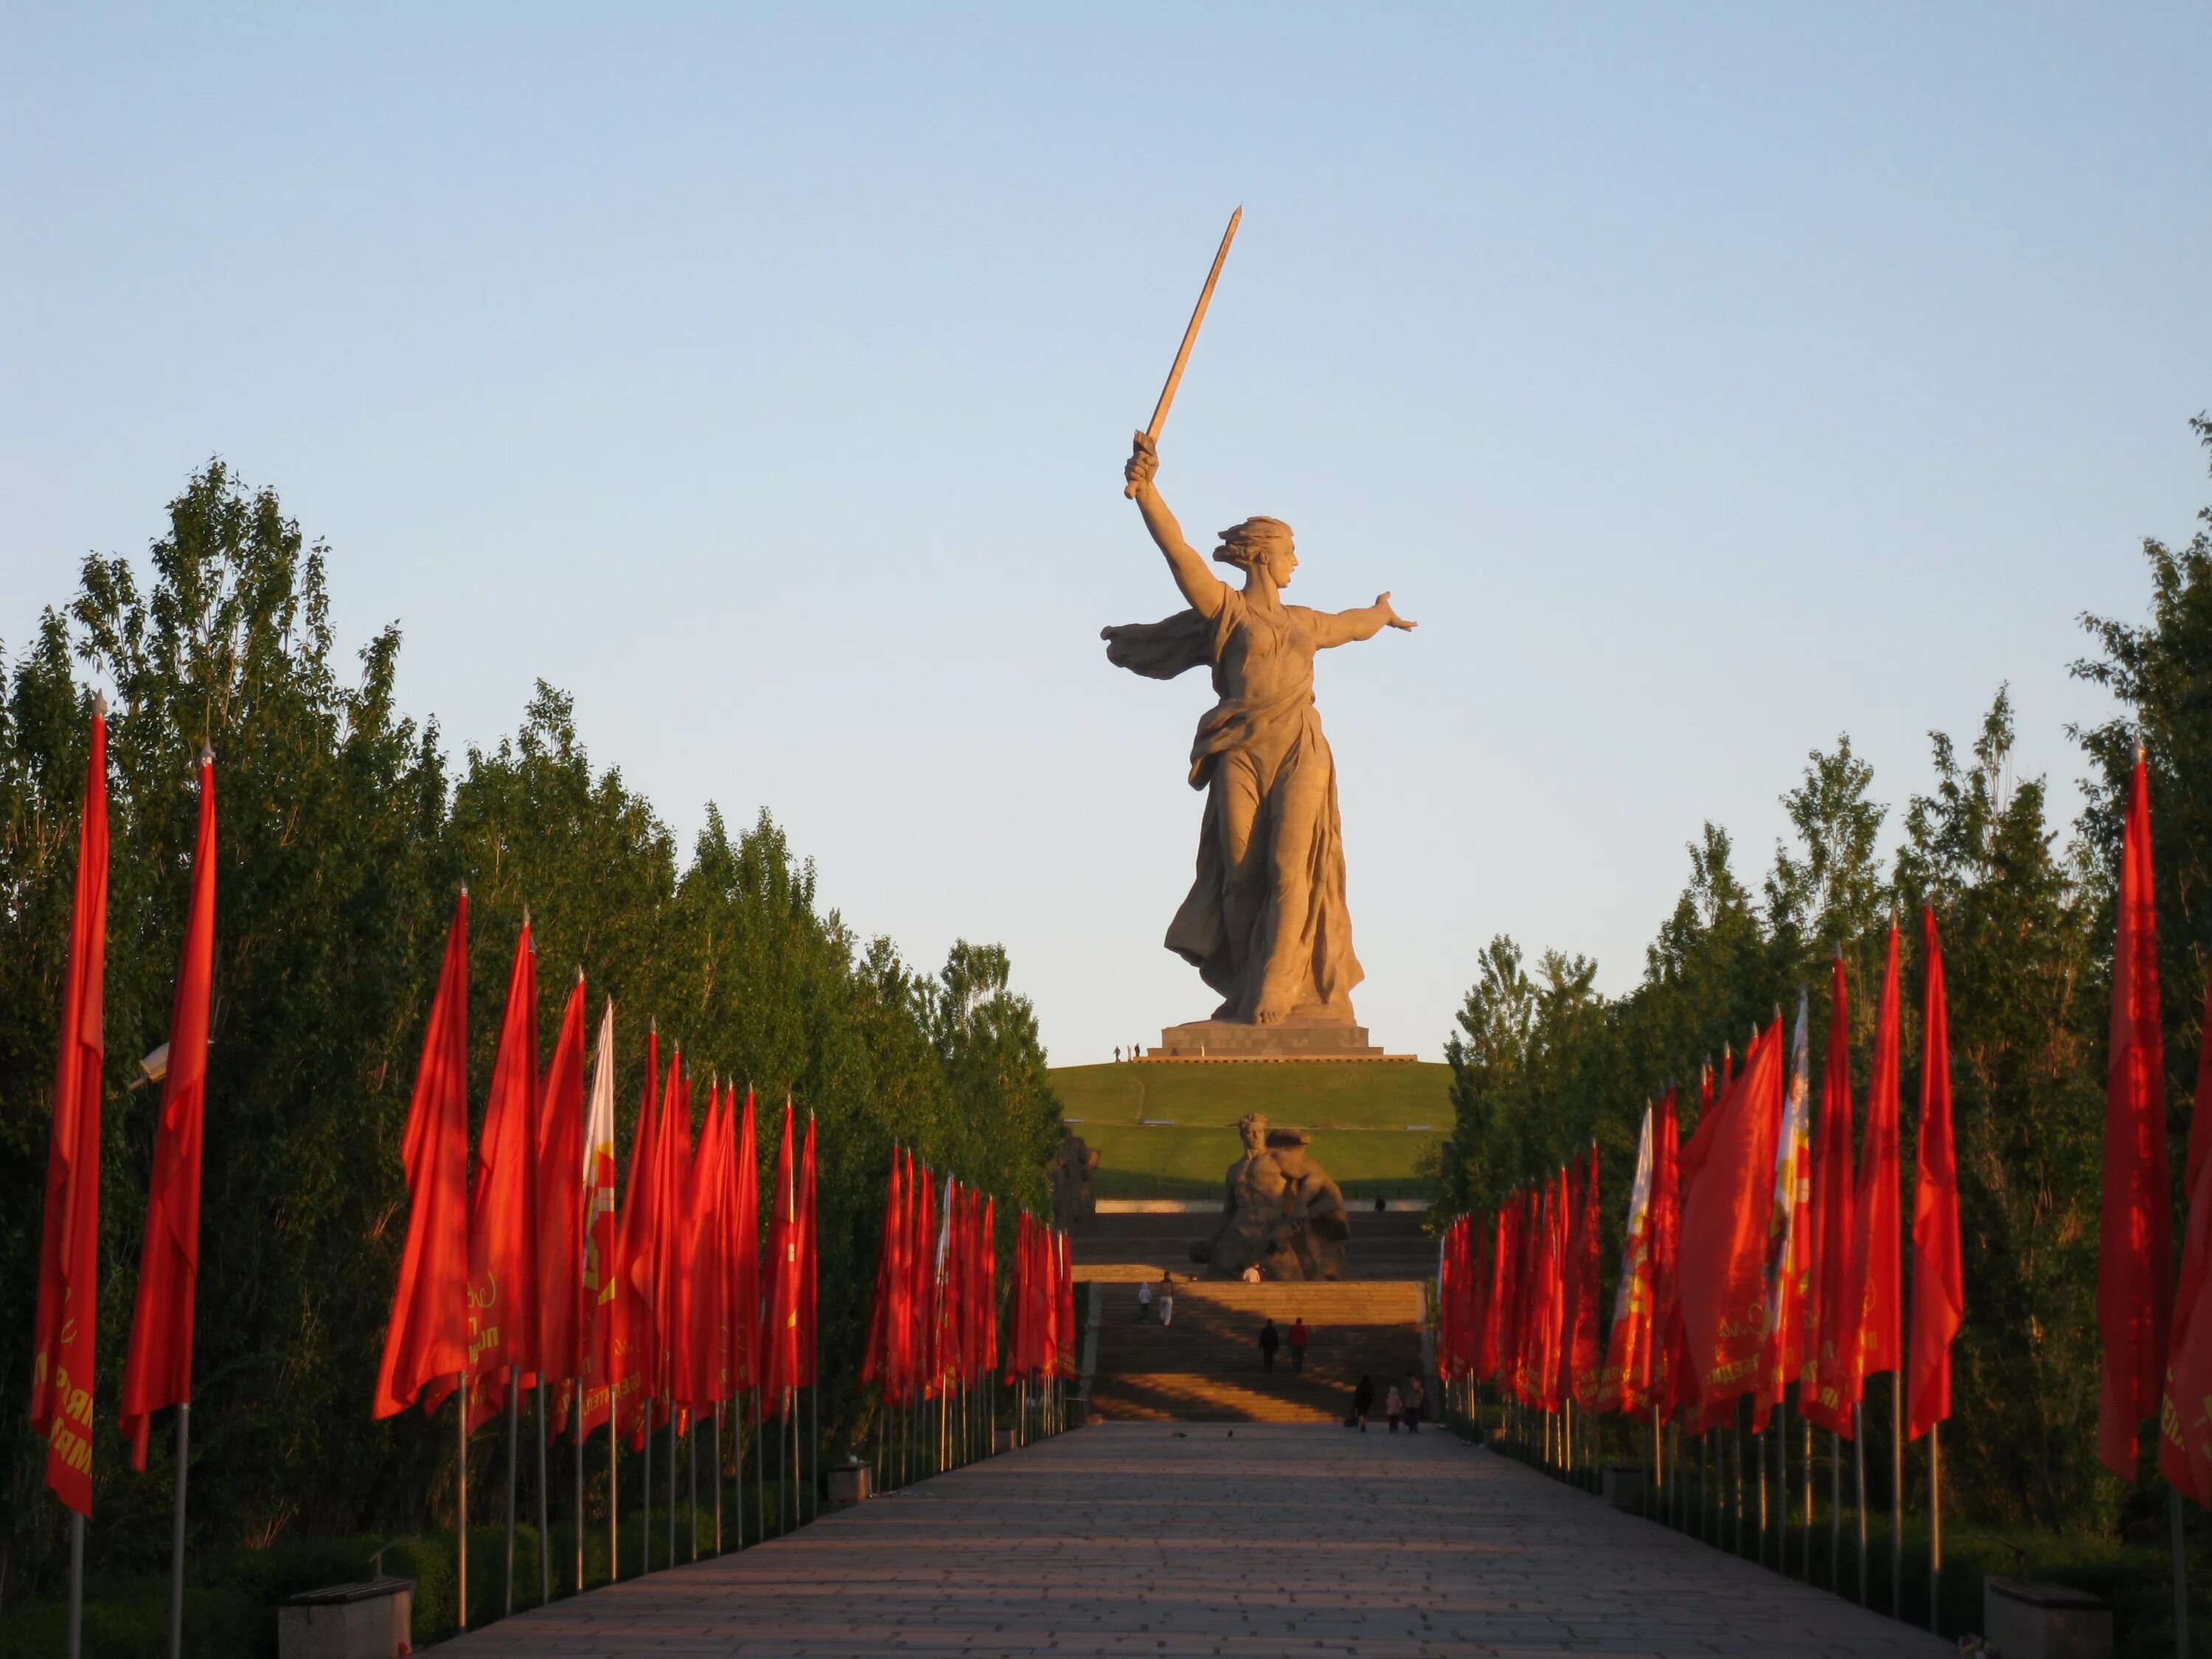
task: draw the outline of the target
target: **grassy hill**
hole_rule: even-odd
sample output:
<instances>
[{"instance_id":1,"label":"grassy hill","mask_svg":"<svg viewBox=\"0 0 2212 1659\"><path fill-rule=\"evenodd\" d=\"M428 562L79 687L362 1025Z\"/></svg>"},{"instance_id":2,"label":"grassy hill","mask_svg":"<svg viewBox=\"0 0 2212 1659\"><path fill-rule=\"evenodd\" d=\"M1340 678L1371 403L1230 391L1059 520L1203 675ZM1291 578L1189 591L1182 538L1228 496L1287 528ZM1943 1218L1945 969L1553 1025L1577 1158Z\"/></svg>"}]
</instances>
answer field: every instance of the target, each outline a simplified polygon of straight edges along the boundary
<instances>
[{"instance_id":1,"label":"grassy hill","mask_svg":"<svg viewBox=\"0 0 2212 1659\"><path fill-rule=\"evenodd\" d=\"M1097 1188L1101 1197L1217 1198L1224 1174L1241 1152L1235 1124L1246 1112L1262 1112L1274 1123L1301 1127L1313 1135L1313 1155L1353 1200L1423 1195L1427 1185L1419 1172L1425 1154L1450 1131L1449 1067L1421 1062L1291 1062L1125 1063L1057 1068L1049 1074L1071 1127L1103 1155Z\"/></svg>"}]
</instances>

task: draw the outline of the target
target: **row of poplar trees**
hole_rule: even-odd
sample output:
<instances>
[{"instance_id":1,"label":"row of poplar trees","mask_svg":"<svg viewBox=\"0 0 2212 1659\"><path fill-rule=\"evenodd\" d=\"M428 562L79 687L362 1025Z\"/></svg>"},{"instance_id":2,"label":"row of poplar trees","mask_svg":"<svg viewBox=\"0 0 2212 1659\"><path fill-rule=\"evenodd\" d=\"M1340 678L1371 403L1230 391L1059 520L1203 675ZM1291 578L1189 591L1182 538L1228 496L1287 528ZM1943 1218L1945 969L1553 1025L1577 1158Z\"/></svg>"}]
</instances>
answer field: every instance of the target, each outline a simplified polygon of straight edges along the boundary
<instances>
[{"instance_id":1,"label":"row of poplar trees","mask_svg":"<svg viewBox=\"0 0 2212 1659\"><path fill-rule=\"evenodd\" d=\"M128 1091L138 1058L166 1037L195 823L194 764L204 738L216 751L222 839L193 1417L193 1528L210 1543L256 1547L283 1537L412 1531L452 1509L450 1421L370 1421L369 1399L406 1223L399 1142L455 888L471 890L471 1091L480 1115L515 933L526 905L540 950L541 1032L552 1031L578 966L618 1006L620 1148L628 1155L648 1018L695 1062L818 1115L824 1441L858 1436L866 1406L853 1389L893 1139L1014 1206L1043 1203L1043 1167L1062 1130L1030 1005L1010 989L1004 950L963 943L930 975L820 906L813 872L767 815L738 835L712 809L687 860L652 805L578 745L569 698L541 682L515 737L453 763L435 726L399 712L396 626L343 663L330 624L326 548L307 544L271 491L249 491L218 461L190 480L149 562L88 557L77 595L7 659L0 746L0 1377L27 1389L54 1046L94 681L110 693L113 860L108 975L94 1565L125 1569L164 1559L171 1488L164 1469L134 1477L113 1425L160 1090ZM65 1536L20 1403L8 1412L0 1515L0 1596L52 1587Z\"/></svg>"},{"instance_id":2,"label":"row of poplar trees","mask_svg":"<svg viewBox=\"0 0 2212 1659\"><path fill-rule=\"evenodd\" d=\"M2094 1456L2100 1365L2094 1304L2115 888L2125 791L2139 732L2149 760L2175 1197L2196 1082L2212 921L2212 507L2185 548L2145 542L2153 596L2146 622L2082 618L2094 648L2071 672L2110 690L2119 708L2109 723L2070 732L2086 760L2087 808L2064 833L2046 780L2014 775L2014 714L2002 688L1966 748L1934 732L1930 787L1910 797L1893 836L1869 766L1842 736L1783 798L1792 830L1756 892L1738 872L1730 836L1709 822L1689 848L1690 880L1647 949L1642 981L1617 999L1599 994L1590 959L1548 950L1533 959L1502 935L1484 949L1449 1046L1456 1121L1437 1170L1443 1213L1492 1206L1516 1183L1547 1175L1595 1139L1601 1148L1611 1285L1644 1104L1671 1083L1681 1091L1684 1139L1694 1127L1699 1069L1810 988L1815 1108L1825 1057L1829 962L1840 951L1849 972L1856 1121L1862 1124L1883 950L1892 915L1900 916L1905 966L1903 1149L1908 1215L1918 1090L1919 906L1931 903L1941 923L1949 1004L1967 1313L1954 1352L1955 1415L1943 1432L1946 1503L1990 1523L2100 1532L2148 1514L2148 1488L2129 1491L2100 1472ZM1887 1469L1886 1404L1868 1416ZM2212 422L2194 426L2212 451Z\"/></svg>"}]
</instances>

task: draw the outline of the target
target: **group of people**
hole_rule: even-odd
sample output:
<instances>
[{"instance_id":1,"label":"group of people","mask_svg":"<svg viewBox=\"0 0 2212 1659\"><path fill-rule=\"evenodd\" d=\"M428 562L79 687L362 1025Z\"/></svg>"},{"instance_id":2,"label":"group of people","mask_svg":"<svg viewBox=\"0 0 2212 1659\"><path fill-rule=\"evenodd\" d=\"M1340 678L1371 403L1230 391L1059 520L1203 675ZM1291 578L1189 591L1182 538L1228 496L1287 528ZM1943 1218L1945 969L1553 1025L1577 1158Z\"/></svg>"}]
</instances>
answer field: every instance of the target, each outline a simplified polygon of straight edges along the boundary
<instances>
[{"instance_id":1,"label":"group of people","mask_svg":"<svg viewBox=\"0 0 2212 1659\"><path fill-rule=\"evenodd\" d=\"M1133 1060L1142 1057L1144 1052L1141 1045L1133 1044L1129 1045L1127 1053L1127 1060ZM1114 1059L1117 1064L1124 1060L1124 1052L1121 1047L1116 1046L1114 1050Z\"/></svg>"},{"instance_id":2,"label":"group of people","mask_svg":"<svg viewBox=\"0 0 2212 1659\"><path fill-rule=\"evenodd\" d=\"M1310 1334L1301 1317L1296 1317L1286 1335L1292 1372L1302 1373ZM1264 1370L1271 1373L1278 1353L1284 1344L1284 1335L1269 1317L1263 1325L1258 1339Z\"/></svg>"},{"instance_id":3,"label":"group of people","mask_svg":"<svg viewBox=\"0 0 2212 1659\"><path fill-rule=\"evenodd\" d=\"M1407 1374L1402 1389L1395 1381L1389 1384L1382 1400L1389 1431L1395 1434L1402 1423L1408 1432L1417 1432L1427 1408L1426 1387L1417 1375ZM1345 1425L1365 1431L1376 1400L1376 1387L1372 1376L1363 1373L1353 1392L1352 1409Z\"/></svg>"}]
</instances>

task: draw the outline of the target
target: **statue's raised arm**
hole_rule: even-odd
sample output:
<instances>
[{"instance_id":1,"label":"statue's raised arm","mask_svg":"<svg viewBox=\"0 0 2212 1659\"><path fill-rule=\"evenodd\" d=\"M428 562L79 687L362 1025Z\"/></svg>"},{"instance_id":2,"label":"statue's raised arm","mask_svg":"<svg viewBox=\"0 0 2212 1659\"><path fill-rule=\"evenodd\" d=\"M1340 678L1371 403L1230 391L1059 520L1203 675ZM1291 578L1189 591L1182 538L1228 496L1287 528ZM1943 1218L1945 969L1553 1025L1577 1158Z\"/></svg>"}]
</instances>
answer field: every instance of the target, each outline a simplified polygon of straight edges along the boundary
<instances>
[{"instance_id":1,"label":"statue's raised arm","mask_svg":"<svg viewBox=\"0 0 2212 1659\"><path fill-rule=\"evenodd\" d=\"M1148 530L1167 561L1176 585L1193 608L1202 617L1211 618L1219 614L1226 586L1206 567L1206 561L1187 543L1178 522L1161 495L1155 481L1159 462L1153 440L1142 431L1134 435L1132 455L1125 467L1125 477Z\"/></svg>"}]
</instances>

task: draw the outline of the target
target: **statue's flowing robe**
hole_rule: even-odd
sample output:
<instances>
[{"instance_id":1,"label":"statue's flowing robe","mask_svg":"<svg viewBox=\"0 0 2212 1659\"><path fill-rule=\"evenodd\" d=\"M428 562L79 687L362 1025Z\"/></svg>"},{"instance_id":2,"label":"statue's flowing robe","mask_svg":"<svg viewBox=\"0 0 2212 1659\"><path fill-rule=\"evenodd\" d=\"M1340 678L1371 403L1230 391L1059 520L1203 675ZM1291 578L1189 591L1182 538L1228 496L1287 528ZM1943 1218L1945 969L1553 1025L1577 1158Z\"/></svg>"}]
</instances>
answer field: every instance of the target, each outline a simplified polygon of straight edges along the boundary
<instances>
[{"instance_id":1,"label":"statue's flowing robe","mask_svg":"<svg viewBox=\"0 0 2212 1659\"><path fill-rule=\"evenodd\" d=\"M1193 885L1168 928L1165 945L1196 967L1205 982L1224 998L1215 1018L1249 1022L1261 995L1262 976L1279 940L1294 941L1294 1018L1351 1022L1350 992L1364 976L1352 950L1334 759L1312 698L1313 641L1304 607L1283 607L1279 616L1265 615L1230 588L1219 613L1211 620L1188 608L1158 623L1122 625L1104 630L1109 662L1146 677L1167 680L1202 665L1209 667L1218 702L1200 720L1191 752L1188 781L1208 794ZM1252 844L1265 853L1232 872L1222 842L1220 793L1228 767L1249 767L1259 799ZM1284 653L1303 657L1302 668L1273 696L1252 700L1231 694L1222 666L1236 652L1246 661ZM1304 899L1298 914L1281 915L1274 872L1287 828L1285 813L1297 809L1316 814L1305 842ZM1232 880L1240 884L1237 910L1251 920L1244 937L1232 937L1228 900ZM1291 786L1317 770L1322 787L1296 792L1307 806L1296 807Z\"/></svg>"}]
</instances>

